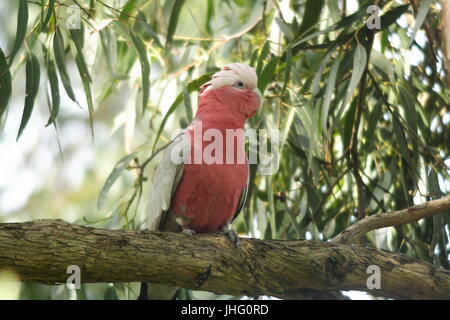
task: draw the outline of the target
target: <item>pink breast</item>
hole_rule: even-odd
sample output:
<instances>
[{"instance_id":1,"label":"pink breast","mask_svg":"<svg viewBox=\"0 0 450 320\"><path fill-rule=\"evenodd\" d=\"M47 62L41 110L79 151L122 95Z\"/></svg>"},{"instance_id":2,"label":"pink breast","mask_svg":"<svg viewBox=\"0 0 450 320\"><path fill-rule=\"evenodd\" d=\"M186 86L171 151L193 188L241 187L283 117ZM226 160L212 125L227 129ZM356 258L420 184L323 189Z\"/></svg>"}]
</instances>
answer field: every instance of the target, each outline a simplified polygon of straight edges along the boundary
<instances>
[{"instance_id":1,"label":"pink breast","mask_svg":"<svg viewBox=\"0 0 450 320\"><path fill-rule=\"evenodd\" d=\"M248 173L247 165L243 164L185 164L183 176L172 200L171 210L173 213L183 215L189 219L189 227L193 229L198 233L214 233L225 227L228 222L233 218L242 192L246 186Z\"/></svg>"}]
</instances>

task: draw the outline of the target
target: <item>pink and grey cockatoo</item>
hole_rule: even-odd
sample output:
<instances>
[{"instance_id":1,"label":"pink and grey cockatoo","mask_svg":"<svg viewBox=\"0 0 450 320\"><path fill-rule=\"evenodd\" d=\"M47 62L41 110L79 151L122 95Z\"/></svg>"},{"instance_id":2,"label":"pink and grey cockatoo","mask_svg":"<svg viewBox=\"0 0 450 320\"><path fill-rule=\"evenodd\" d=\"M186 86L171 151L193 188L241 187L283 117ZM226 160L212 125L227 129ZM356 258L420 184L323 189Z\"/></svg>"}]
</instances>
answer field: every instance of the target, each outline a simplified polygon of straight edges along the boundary
<instances>
[{"instance_id":1,"label":"pink and grey cockatoo","mask_svg":"<svg viewBox=\"0 0 450 320\"><path fill-rule=\"evenodd\" d=\"M254 69L244 64L234 63L223 66L222 70L215 73L210 81L204 84L199 91L199 105L194 121L180 135L171 142L163 152L162 159L155 171L147 212L149 229L176 232L182 232L188 234L225 232L238 247L239 240L235 232L228 229L229 225L241 210L245 201L248 187L249 169L244 150L243 129L246 121L256 113L260 105L261 95L257 87L257 76ZM147 292L149 299L171 299L178 288L154 284L149 284L148 288L143 283L140 298L144 298ZM215 140L206 138L208 130L222 134L223 139L220 150L215 149L215 163L203 158L203 152ZM182 157L182 161L174 161L174 155L179 154L175 149L181 144L189 149ZM232 144L224 138L231 132L237 132ZM194 160L195 152L200 150L201 161ZM195 138L195 130L201 130L201 140ZM239 161L238 154L244 154L244 161ZM217 161L218 157L224 161Z\"/></svg>"}]
</instances>

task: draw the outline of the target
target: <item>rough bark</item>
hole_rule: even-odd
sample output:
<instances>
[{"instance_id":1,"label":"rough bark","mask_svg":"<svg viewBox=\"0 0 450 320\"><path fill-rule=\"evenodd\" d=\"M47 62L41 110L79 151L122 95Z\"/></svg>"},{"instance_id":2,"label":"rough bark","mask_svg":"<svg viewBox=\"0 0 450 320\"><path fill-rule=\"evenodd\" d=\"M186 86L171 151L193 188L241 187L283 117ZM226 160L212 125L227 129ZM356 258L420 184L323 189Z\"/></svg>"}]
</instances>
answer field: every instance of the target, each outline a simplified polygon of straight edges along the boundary
<instances>
[{"instance_id":1,"label":"rough bark","mask_svg":"<svg viewBox=\"0 0 450 320\"><path fill-rule=\"evenodd\" d=\"M256 296L269 295L282 298L296 296L315 290L363 290L375 295L397 298L426 299L450 299L450 271L439 269L431 265L397 254L371 248L307 241L264 241L252 239L241 239L241 249L236 249L224 235L198 235L190 238L182 234L144 231L111 230L80 226L60 220L38 220L33 222L0 224L0 269L8 269L17 273L22 281L52 284L65 283L69 275L66 271L69 265L78 265L81 269L81 282L151 282L169 284L196 290L205 290L223 294ZM367 267L371 265L378 265L381 271L381 290L369 290L366 285L368 276Z\"/></svg>"}]
</instances>

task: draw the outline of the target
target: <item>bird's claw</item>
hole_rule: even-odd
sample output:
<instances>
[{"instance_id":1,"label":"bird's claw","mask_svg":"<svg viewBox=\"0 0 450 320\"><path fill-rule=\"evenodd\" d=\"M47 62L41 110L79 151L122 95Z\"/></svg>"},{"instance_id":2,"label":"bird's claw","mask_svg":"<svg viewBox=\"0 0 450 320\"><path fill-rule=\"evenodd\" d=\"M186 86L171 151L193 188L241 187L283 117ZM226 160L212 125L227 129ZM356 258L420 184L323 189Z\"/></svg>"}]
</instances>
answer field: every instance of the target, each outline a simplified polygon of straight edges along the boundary
<instances>
[{"instance_id":1,"label":"bird's claw","mask_svg":"<svg viewBox=\"0 0 450 320\"><path fill-rule=\"evenodd\" d=\"M182 230L182 234L186 235L190 237L193 237L196 233L196 231L190 228L187 228Z\"/></svg>"},{"instance_id":2,"label":"bird's claw","mask_svg":"<svg viewBox=\"0 0 450 320\"><path fill-rule=\"evenodd\" d=\"M234 245L236 248L240 248L240 240L238 235L236 231L232 229L225 229L220 231L221 234L225 234L228 238Z\"/></svg>"}]
</instances>

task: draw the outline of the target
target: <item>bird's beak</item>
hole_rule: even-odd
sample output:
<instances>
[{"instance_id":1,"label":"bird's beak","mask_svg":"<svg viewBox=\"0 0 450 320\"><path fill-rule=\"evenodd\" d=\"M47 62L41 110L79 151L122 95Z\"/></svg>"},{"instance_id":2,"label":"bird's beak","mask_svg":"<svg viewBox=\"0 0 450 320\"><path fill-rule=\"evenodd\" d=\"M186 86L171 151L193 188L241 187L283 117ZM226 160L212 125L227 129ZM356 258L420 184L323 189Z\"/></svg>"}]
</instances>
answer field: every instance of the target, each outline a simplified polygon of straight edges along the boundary
<instances>
[{"instance_id":1,"label":"bird's beak","mask_svg":"<svg viewBox=\"0 0 450 320\"><path fill-rule=\"evenodd\" d=\"M259 89L257 88L256 88L253 90L258 97L259 99L260 105L262 101L262 95Z\"/></svg>"}]
</instances>

